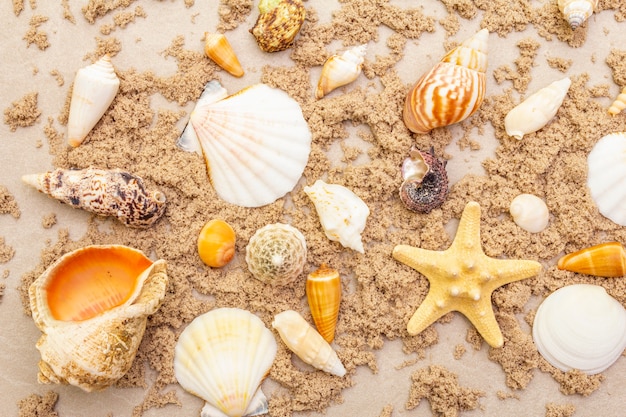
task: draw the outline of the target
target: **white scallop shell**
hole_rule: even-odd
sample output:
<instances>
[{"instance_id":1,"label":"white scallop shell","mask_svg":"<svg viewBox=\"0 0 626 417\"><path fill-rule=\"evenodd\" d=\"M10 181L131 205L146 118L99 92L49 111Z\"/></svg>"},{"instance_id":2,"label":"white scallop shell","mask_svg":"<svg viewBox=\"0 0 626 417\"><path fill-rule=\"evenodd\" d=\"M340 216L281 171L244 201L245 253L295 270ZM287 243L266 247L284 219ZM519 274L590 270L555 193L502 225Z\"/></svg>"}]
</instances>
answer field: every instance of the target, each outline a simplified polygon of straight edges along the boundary
<instances>
[{"instance_id":1,"label":"white scallop shell","mask_svg":"<svg viewBox=\"0 0 626 417\"><path fill-rule=\"evenodd\" d=\"M353 192L347 188L336 184L328 184L321 180L317 180L312 186L304 187L304 191L314 204L326 236L331 240L340 242L345 247L364 253L364 248L361 239L361 235L366 225L366 220L370 213L368 206Z\"/></svg>"},{"instance_id":2,"label":"white scallop shell","mask_svg":"<svg viewBox=\"0 0 626 417\"><path fill-rule=\"evenodd\" d=\"M338 357L336 353L324 338L310 325L306 321L299 313L293 310L286 310L276 315L271 325L278 331L281 338L288 348L306 363L311 365L316 368L337 376L343 377L346 372L345 368Z\"/></svg>"},{"instance_id":3,"label":"white scallop shell","mask_svg":"<svg viewBox=\"0 0 626 417\"><path fill-rule=\"evenodd\" d=\"M588 174L587 183L592 198L596 204L601 214L618 224L626 227L626 195L624 191L624 183L626 179L626 132L607 134L597 142L587 158L588 166Z\"/></svg>"},{"instance_id":4,"label":"white scallop shell","mask_svg":"<svg viewBox=\"0 0 626 417\"><path fill-rule=\"evenodd\" d=\"M102 117L114 99L119 89L120 81L115 72L109 56L105 55L93 64L78 70L73 84L68 121L68 143L75 148L80 145L88 134Z\"/></svg>"},{"instance_id":5,"label":"white scallop shell","mask_svg":"<svg viewBox=\"0 0 626 417\"><path fill-rule=\"evenodd\" d=\"M626 347L626 310L617 300L608 295L602 286L578 284L563 287L548 296L539 307L534 320L532 333L536 346L543 357L554 366L565 372L575 368L589 375L600 373L605 370L619 358Z\"/></svg>"},{"instance_id":6,"label":"white scallop shell","mask_svg":"<svg viewBox=\"0 0 626 417\"><path fill-rule=\"evenodd\" d=\"M273 334L258 317L248 311L236 308L220 308L196 317L181 334L175 348L174 369L177 380L184 389L206 401L202 416L239 417L266 413L268 409L267 400L259 388L260 384L269 371L277 351L277 344Z\"/></svg>"},{"instance_id":7,"label":"white scallop shell","mask_svg":"<svg viewBox=\"0 0 626 417\"><path fill-rule=\"evenodd\" d=\"M549 220L549 212L546 203L540 198L531 194L520 194L512 200L509 210L516 224L525 230L531 233L537 233L542 231L547 227Z\"/></svg>"},{"instance_id":8,"label":"white scallop shell","mask_svg":"<svg viewBox=\"0 0 626 417\"><path fill-rule=\"evenodd\" d=\"M505 129L507 134L519 140L526 134L535 132L542 128L555 116L563 101L568 91L572 81L567 77L554 82L531 95L511 110L505 117Z\"/></svg>"},{"instance_id":9,"label":"white scallop shell","mask_svg":"<svg viewBox=\"0 0 626 417\"><path fill-rule=\"evenodd\" d=\"M190 117L189 122L177 144L179 148L188 151L195 151L204 155L211 181L218 195L227 202L244 207L259 207L273 202L292 190L302 175L310 154L311 134L298 103L282 90L258 83L228 97L225 89L215 80L207 84Z\"/></svg>"},{"instance_id":10,"label":"white scallop shell","mask_svg":"<svg viewBox=\"0 0 626 417\"><path fill-rule=\"evenodd\" d=\"M557 4L563 16L568 22L573 30L577 28L592 15L598 4L598 0L558 0Z\"/></svg>"}]
</instances>

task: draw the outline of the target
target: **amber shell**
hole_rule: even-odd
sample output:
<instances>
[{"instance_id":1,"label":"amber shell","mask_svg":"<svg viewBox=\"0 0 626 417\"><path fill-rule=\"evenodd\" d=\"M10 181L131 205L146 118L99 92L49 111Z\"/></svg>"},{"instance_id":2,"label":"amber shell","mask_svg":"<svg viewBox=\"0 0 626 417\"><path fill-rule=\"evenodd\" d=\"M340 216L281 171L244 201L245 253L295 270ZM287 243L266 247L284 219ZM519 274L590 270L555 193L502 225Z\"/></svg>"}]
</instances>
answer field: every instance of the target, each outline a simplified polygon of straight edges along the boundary
<instances>
[{"instance_id":1,"label":"amber shell","mask_svg":"<svg viewBox=\"0 0 626 417\"><path fill-rule=\"evenodd\" d=\"M334 338L341 298L341 281L339 272L335 269L322 264L320 268L308 275L306 283L306 293L312 317L318 331L328 343L332 342Z\"/></svg>"},{"instance_id":2,"label":"amber shell","mask_svg":"<svg viewBox=\"0 0 626 417\"><path fill-rule=\"evenodd\" d=\"M574 272L602 277L623 277L626 273L626 253L621 243L617 242L608 242L586 248L580 250L566 255L559 259L557 267L562 270L566 270Z\"/></svg>"},{"instance_id":3,"label":"amber shell","mask_svg":"<svg viewBox=\"0 0 626 417\"><path fill-rule=\"evenodd\" d=\"M221 34L210 33L206 32L205 35L205 43L204 50L206 55L219 66L234 76L239 77L244 76L244 71L231 45L225 35Z\"/></svg>"},{"instance_id":4,"label":"amber shell","mask_svg":"<svg viewBox=\"0 0 626 417\"><path fill-rule=\"evenodd\" d=\"M232 227L226 221L219 219L213 219L205 224L198 237L197 246L199 255L201 259L206 265L217 268L222 267L229 263L232 259L235 253L235 247L236 235Z\"/></svg>"}]
</instances>

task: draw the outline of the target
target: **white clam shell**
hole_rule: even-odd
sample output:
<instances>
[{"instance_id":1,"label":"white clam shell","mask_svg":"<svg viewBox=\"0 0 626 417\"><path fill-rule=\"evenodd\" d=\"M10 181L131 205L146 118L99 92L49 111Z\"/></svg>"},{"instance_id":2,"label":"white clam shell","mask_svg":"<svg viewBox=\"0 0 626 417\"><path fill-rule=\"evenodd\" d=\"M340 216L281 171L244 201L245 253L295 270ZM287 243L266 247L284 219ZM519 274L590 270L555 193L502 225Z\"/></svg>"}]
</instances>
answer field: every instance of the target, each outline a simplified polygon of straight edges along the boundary
<instances>
[{"instance_id":1,"label":"white clam shell","mask_svg":"<svg viewBox=\"0 0 626 417\"><path fill-rule=\"evenodd\" d=\"M549 222L549 211L545 202L540 198L531 194L520 194L512 200L509 210L516 224L525 230L531 233L537 233L543 231L547 226Z\"/></svg>"},{"instance_id":2,"label":"white clam shell","mask_svg":"<svg viewBox=\"0 0 626 417\"><path fill-rule=\"evenodd\" d=\"M331 240L340 242L345 247L364 253L364 247L360 236L366 225L366 221L370 213L368 206L353 192L347 188L336 184L328 184L321 180L317 180L312 186L304 187L304 191L314 204L326 236Z\"/></svg>"},{"instance_id":3,"label":"white clam shell","mask_svg":"<svg viewBox=\"0 0 626 417\"><path fill-rule=\"evenodd\" d=\"M88 134L102 117L114 99L119 89L120 81L115 72L109 56L105 55L93 64L78 70L73 84L68 121L68 141L71 146L76 147L80 145Z\"/></svg>"},{"instance_id":4,"label":"white clam shell","mask_svg":"<svg viewBox=\"0 0 626 417\"><path fill-rule=\"evenodd\" d=\"M536 346L543 357L554 366L565 372L575 368L589 375L599 373L605 370L619 358L626 347L626 310L619 302L606 293L605 289L598 285L578 284L560 288L545 299L538 309L534 320L532 333Z\"/></svg>"},{"instance_id":5,"label":"white clam shell","mask_svg":"<svg viewBox=\"0 0 626 417\"><path fill-rule=\"evenodd\" d=\"M525 135L539 130L548 124L556 114L562 104L571 84L571 80L567 77L560 80L556 81L532 94L527 98L511 110L506 116L504 121L506 133L511 136L519 140Z\"/></svg>"},{"instance_id":6,"label":"white clam shell","mask_svg":"<svg viewBox=\"0 0 626 417\"><path fill-rule=\"evenodd\" d=\"M626 227L626 195L624 189L624 183L626 179L626 132L607 134L599 140L589 154L587 159L588 165L588 173L587 184L592 198L596 204L601 214L618 224Z\"/></svg>"},{"instance_id":7,"label":"white clam shell","mask_svg":"<svg viewBox=\"0 0 626 417\"><path fill-rule=\"evenodd\" d=\"M201 416L218 416L239 417L267 413L268 409L267 400L258 387L269 371L277 351L277 345L274 335L257 316L245 310L236 308L220 308L196 317L181 334L175 348L174 369L176 378L184 389L206 401Z\"/></svg>"},{"instance_id":8,"label":"white clam shell","mask_svg":"<svg viewBox=\"0 0 626 417\"><path fill-rule=\"evenodd\" d=\"M212 184L220 198L230 203L245 207L257 207L269 204L291 191L301 177L309 157L311 142L311 134L298 103L284 91L261 84L256 84L229 96L217 81L212 81L207 84L190 117L189 123L177 143L178 147L187 151L195 151L204 155Z\"/></svg>"},{"instance_id":9,"label":"white clam shell","mask_svg":"<svg viewBox=\"0 0 626 417\"><path fill-rule=\"evenodd\" d=\"M299 313L293 310L286 310L276 315L271 325L278 331L281 338L288 348L306 363L311 365L316 368L337 376L343 377L346 372L345 368L338 357L336 353L324 338L310 325L306 321Z\"/></svg>"}]
</instances>

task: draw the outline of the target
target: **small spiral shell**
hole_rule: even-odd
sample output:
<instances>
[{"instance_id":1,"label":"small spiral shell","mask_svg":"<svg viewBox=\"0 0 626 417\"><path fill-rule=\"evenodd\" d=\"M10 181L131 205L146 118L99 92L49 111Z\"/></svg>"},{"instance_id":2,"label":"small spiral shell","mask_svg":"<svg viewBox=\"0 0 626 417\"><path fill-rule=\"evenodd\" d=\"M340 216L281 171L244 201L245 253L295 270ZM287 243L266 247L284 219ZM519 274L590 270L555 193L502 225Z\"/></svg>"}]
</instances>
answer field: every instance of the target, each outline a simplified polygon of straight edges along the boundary
<instances>
[{"instance_id":1,"label":"small spiral shell","mask_svg":"<svg viewBox=\"0 0 626 417\"><path fill-rule=\"evenodd\" d=\"M258 7L260 14L254 26L250 31L254 36L260 49L266 52L275 52L287 49L291 46L305 19L306 12L303 4L301 0L260 0Z\"/></svg>"},{"instance_id":2,"label":"small spiral shell","mask_svg":"<svg viewBox=\"0 0 626 417\"><path fill-rule=\"evenodd\" d=\"M558 7L564 17L568 22L572 30L576 29L590 17L598 6L598 0L558 0Z\"/></svg>"},{"instance_id":3,"label":"small spiral shell","mask_svg":"<svg viewBox=\"0 0 626 417\"><path fill-rule=\"evenodd\" d=\"M540 198L531 194L520 194L512 200L509 210L516 224L525 230L531 233L538 233L544 230L547 226L549 222L549 212L546 203Z\"/></svg>"},{"instance_id":4,"label":"small spiral shell","mask_svg":"<svg viewBox=\"0 0 626 417\"><path fill-rule=\"evenodd\" d=\"M318 82L315 96L318 100L337 88L353 82L359 76L367 49L367 45L363 44L347 50L340 55L334 55L327 59L323 66L321 76Z\"/></svg>"},{"instance_id":5,"label":"small spiral shell","mask_svg":"<svg viewBox=\"0 0 626 417\"><path fill-rule=\"evenodd\" d=\"M611 105L608 110L608 113L614 116L618 114L623 111L626 107L626 87L624 87L613 103Z\"/></svg>"},{"instance_id":6,"label":"small spiral shell","mask_svg":"<svg viewBox=\"0 0 626 417\"><path fill-rule=\"evenodd\" d=\"M434 154L434 148L427 152L419 151L414 145L409 152L409 157L405 159L402 165L402 172L403 182L399 191L401 200L408 209L415 212L426 213L442 205L446 198L448 193L448 180L446 168L445 169L446 161L439 160Z\"/></svg>"}]
</instances>

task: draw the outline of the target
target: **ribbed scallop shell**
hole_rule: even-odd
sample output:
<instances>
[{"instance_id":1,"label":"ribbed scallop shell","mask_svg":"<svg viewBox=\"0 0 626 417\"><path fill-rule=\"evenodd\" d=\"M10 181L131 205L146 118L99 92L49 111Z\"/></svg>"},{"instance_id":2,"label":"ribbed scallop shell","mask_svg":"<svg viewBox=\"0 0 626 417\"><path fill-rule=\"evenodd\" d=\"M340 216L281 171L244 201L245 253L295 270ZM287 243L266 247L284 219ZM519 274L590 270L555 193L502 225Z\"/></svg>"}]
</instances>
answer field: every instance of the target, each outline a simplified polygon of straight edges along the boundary
<instances>
[{"instance_id":1,"label":"ribbed scallop shell","mask_svg":"<svg viewBox=\"0 0 626 417\"><path fill-rule=\"evenodd\" d=\"M531 194L520 194L513 199L510 204L509 210L516 224L525 230L531 233L538 233L544 230L547 226L549 222L549 211L545 202L540 198Z\"/></svg>"},{"instance_id":2,"label":"ribbed scallop shell","mask_svg":"<svg viewBox=\"0 0 626 417\"><path fill-rule=\"evenodd\" d=\"M267 413L268 408L267 400L259 388L262 381L269 372L277 351L277 344L273 334L256 315L238 308L219 308L196 317L181 334L175 347L174 368L176 379L185 390L205 400L206 404L202 411L202 417L240 417Z\"/></svg>"},{"instance_id":3,"label":"ribbed scallop shell","mask_svg":"<svg viewBox=\"0 0 626 417\"><path fill-rule=\"evenodd\" d=\"M427 133L432 129L460 122L474 113L482 103L485 93L488 44L488 33L487 29L483 29L451 51L427 73L422 76L408 93L405 102L403 117L405 125L414 133Z\"/></svg>"},{"instance_id":4,"label":"ribbed scallop shell","mask_svg":"<svg viewBox=\"0 0 626 417\"><path fill-rule=\"evenodd\" d=\"M269 284L281 286L291 283L302 273L306 260L307 250L305 238L299 230L287 224L276 223L267 225L257 230L250 240L246 248L246 255L245 259L249 270L256 279Z\"/></svg>"},{"instance_id":5,"label":"ribbed scallop shell","mask_svg":"<svg viewBox=\"0 0 626 417\"><path fill-rule=\"evenodd\" d=\"M320 335L329 343L333 341L338 317L341 298L341 279L339 273L336 269L328 267L326 264L322 264L318 269L308 275L306 283L306 290L307 298L313 320Z\"/></svg>"},{"instance_id":6,"label":"ribbed scallop shell","mask_svg":"<svg viewBox=\"0 0 626 417\"><path fill-rule=\"evenodd\" d=\"M621 277L626 275L626 252L620 242L608 242L588 247L566 255L560 258L557 265L559 269L597 276L606 277Z\"/></svg>"},{"instance_id":7,"label":"ribbed scallop shell","mask_svg":"<svg viewBox=\"0 0 626 417\"><path fill-rule=\"evenodd\" d=\"M36 345L41 354L38 379L40 383L72 384L86 391L101 390L116 382L130 369L146 327L147 317L157 311L165 295L167 284L166 265L164 260L153 262L140 251L122 245L98 246L85 247L65 254L51 265L29 288L30 305L34 322L43 333Z\"/></svg>"},{"instance_id":8,"label":"ribbed scallop shell","mask_svg":"<svg viewBox=\"0 0 626 417\"><path fill-rule=\"evenodd\" d=\"M511 110L506 116L504 121L507 134L519 140L526 134L535 132L543 128L555 116L563 102L571 84L571 80L567 77L552 83L551 84L539 90L527 98Z\"/></svg>"},{"instance_id":9,"label":"ribbed scallop shell","mask_svg":"<svg viewBox=\"0 0 626 417\"><path fill-rule=\"evenodd\" d=\"M321 180L317 180L313 185L304 187L304 191L314 204L321 223L327 237L331 240L340 242L345 247L364 253L364 247L360 236L366 225L366 221L370 213L368 206L353 192L347 188L336 184L328 184Z\"/></svg>"},{"instance_id":10,"label":"ribbed scallop shell","mask_svg":"<svg viewBox=\"0 0 626 417\"><path fill-rule=\"evenodd\" d=\"M626 107L626 87L624 87L621 92L610 106L608 110L609 114L614 115L616 115L623 111Z\"/></svg>"},{"instance_id":11,"label":"ribbed scallop shell","mask_svg":"<svg viewBox=\"0 0 626 417\"><path fill-rule=\"evenodd\" d=\"M564 17L568 22L573 31L576 29L592 15L598 5L598 0L557 0L558 7Z\"/></svg>"},{"instance_id":12,"label":"ribbed scallop shell","mask_svg":"<svg viewBox=\"0 0 626 417\"><path fill-rule=\"evenodd\" d=\"M624 186L626 179L626 132L619 132L606 135L598 141L588 156L588 173L587 184L592 198L596 204L601 214L618 224L626 227L626 190Z\"/></svg>"},{"instance_id":13,"label":"ribbed scallop shell","mask_svg":"<svg viewBox=\"0 0 626 417\"><path fill-rule=\"evenodd\" d=\"M565 373L574 368L590 375L602 372L619 359L626 346L626 311L622 305L608 294L602 286L578 284L561 288L547 297L539 307L535 316L532 332L534 341L541 355L551 364Z\"/></svg>"},{"instance_id":14,"label":"ribbed scallop shell","mask_svg":"<svg viewBox=\"0 0 626 417\"><path fill-rule=\"evenodd\" d=\"M93 64L78 70L73 83L68 122L68 143L74 147L79 146L104 114L114 99L119 89L120 81L115 72L109 56L105 55Z\"/></svg>"},{"instance_id":15,"label":"ribbed scallop shell","mask_svg":"<svg viewBox=\"0 0 626 417\"><path fill-rule=\"evenodd\" d=\"M306 11L304 6L301 0L260 0L258 6L260 13L254 26L250 31L255 38L260 49L266 52L275 52L285 50L291 46L305 19Z\"/></svg>"},{"instance_id":16,"label":"ribbed scallop shell","mask_svg":"<svg viewBox=\"0 0 626 417\"><path fill-rule=\"evenodd\" d=\"M195 151L204 155L212 185L223 200L236 205L247 207L257 207L269 204L291 191L301 177L309 157L311 142L311 134L298 103L284 91L259 83L229 96L217 81L212 81L207 84L190 117L189 122L177 144L179 148L188 151Z\"/></svg>"},{"instance_id":17,"label":"ribbed scallop shell","mask_svg":"<svg viewBox=\"0 0 626 417\"><path fill-rule=\"evenodd\" d=\"M290 350L306 363L316 368L340 377L344 376L346 372L345 368L338 357L336 353L332 348L316 330L308 324L304 318L297 312L293 310L286 310L276 315L271 325L278 331L281 338Z\"/></svg>"},{"instance_id":18,"label":"ribbed scallop shell","mask_svg":"<svg viewBox=\"0 0 626 417\"><path fill-rule=\"evenodd\" d=\"M315 95L318 100L335 89L350 83L356 80L360 74L365 55L367 51L367 45L363 44L349 49L345 51L340 55L334 55L328 58L323 66L320 78L317 86Z\"/></svg>"},{"instance_id":19,"label":"ribbed scallop shell","mask_svg":"<svg viewBox=\"0 0 626 417\"><path fill-rule=\"evenodd\" d=\"M219 66L234 76L239 77L244 76L244 71L231 45L224 34L205 32L205 44L204 48L205 54Z\"/></svg>"}]
</instances>

